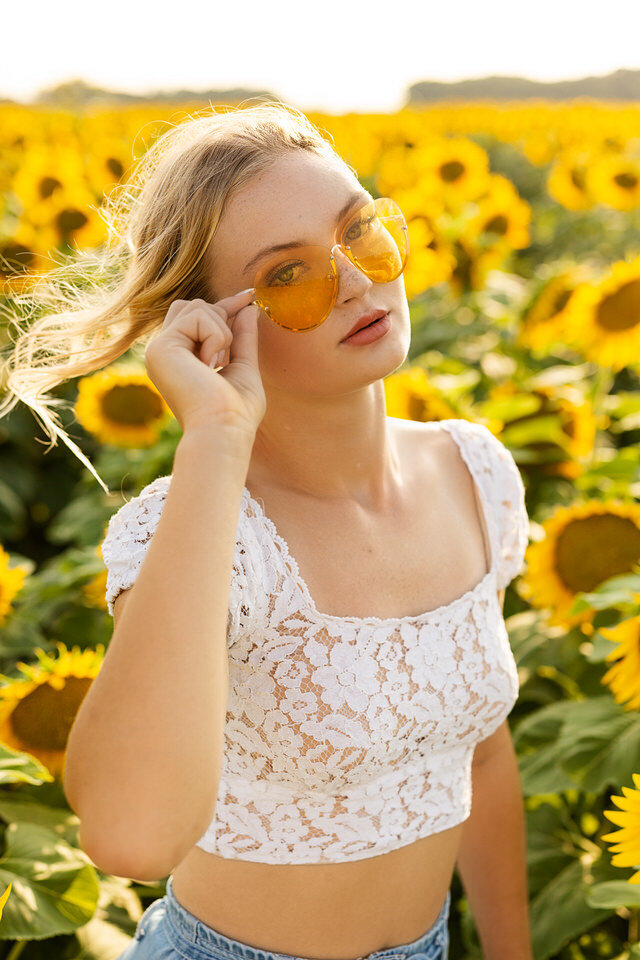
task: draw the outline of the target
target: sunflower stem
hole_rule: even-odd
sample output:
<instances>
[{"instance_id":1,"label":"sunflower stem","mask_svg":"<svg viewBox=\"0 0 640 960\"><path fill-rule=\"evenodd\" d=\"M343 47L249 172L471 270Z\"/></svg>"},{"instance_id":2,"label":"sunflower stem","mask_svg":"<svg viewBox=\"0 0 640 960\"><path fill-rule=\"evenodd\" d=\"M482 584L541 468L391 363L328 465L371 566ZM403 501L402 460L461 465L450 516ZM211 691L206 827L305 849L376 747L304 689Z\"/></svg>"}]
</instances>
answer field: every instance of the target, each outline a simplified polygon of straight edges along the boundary
<instances>
[{"instance_id":1,"label":"sunflower stem","mask_svg":"<svg viewBox=\"0 0 640 960\"><path fill-rule=\"evenodd\" d=\"M29 941L25 940L21 940L15 942L7 956L6 960L16 960L24 950L26 946Z\"/></svg>"},{"instance_id":2,"label":"sunflower stem","mask_svg":"<svg viewBox=\"0 0 640 960\"><path fill-rule=\"evenodd\" d=\"M593 386L591 397L595 419L598 429L606 414L605 403L606 398L608 397L615 379L615 372L608 367L598 366L596 374L593 381ZM589 467L593 467L595 463L598 450L598 441L594 439L589 458Z\"/></svg>"}]
</instances>

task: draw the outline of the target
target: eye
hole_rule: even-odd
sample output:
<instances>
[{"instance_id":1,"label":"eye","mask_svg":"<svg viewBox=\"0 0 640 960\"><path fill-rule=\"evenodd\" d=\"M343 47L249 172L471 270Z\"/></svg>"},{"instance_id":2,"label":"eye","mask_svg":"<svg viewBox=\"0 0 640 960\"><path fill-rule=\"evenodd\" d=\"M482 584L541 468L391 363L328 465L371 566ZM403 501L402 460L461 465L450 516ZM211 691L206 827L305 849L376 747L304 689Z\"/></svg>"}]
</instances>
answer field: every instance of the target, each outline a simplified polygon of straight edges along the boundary
<instances>
[{"instance_id":1,"label":"eye","mask_svg":"<svg viewBox=\"0 0 640 960\"><path fill-rule=\"evenodd\" d=\"M367 218L360 218L350 225L345 234L345 239L352 241L361 239L365 236L373 222L377 220L377 215L375 214ZM351 235L353 230L361 231L355 235Z\"/></svg>"},{"instance_id":2,"label":"eye","mask_svg":"<svg viewBox=\"0 0 640 960\"><path fill-rule=\"evenodd\" d=\"M303 261L291 261L291 262L280 265L269 273L267 277L267 283L270 285L286 285L300 279L300 275L291 274L298 267L303 268L305 265Z\"/></svg>"}]
</instances>

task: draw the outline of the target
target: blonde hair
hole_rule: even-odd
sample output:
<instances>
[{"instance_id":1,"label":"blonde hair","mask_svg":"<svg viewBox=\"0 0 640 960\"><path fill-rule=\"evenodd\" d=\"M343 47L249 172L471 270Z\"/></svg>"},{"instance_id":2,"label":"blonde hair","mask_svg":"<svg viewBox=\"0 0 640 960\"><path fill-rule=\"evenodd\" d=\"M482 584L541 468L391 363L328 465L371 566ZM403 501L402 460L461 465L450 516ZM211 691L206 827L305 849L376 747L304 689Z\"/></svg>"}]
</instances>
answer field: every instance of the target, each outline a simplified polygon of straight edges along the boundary
<instances>
[{"instance_id":1,"label":"blonde hair","mask_svg":"<svg viewBox=\"0 0 640 960\"><path fill-rule=\"evenodd\" d=\"M15 293L8 318L20 332L10 357L5 362L5 383L8 393L0 405L0 418L21 400L28 405L51 439L47 453L60 437L90 470L108 494L109 490L86 457L65 432L52 408L66 403L46 392L70 378L92 373L118 358L139 340L146 342L161 325L172 300L202 298L210 302L219 299L208 275L205 254L215 234L227 197L291 148L313 151L344 164L357 178L355 170L337 153L331 140L300 111L282 102L266 101L250 106L208 106L204 115L192 114L162 134L133 166L130 178L107 196L101 209L108 229L108 239L99 250L81 252L35 278L25 293ZM27 325L24 331L12 311L17 306Z\"/></svg>"}]
</instances>

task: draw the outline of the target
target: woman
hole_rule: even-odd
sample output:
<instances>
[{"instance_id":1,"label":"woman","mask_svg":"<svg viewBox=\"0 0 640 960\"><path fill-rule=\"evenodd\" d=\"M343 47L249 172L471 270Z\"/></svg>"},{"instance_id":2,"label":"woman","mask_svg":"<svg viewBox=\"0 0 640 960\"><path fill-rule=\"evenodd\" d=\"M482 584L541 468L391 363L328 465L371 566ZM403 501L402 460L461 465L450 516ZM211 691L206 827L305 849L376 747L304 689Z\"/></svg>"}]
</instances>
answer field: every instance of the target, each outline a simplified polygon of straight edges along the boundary
<instances>
[{"instance_id":1,"label":"woman","mask_svg":"<svg viewBox=\"0 0 640 960\"><path fill-rule=\"evenodd\" d=\"M484 426L462 420L421 423L387 417L383 379L403 365L412 332L402 275L406 258L406 231L399 207L374 199L307 117L283 105L269 104L190 120L158 140L141 176L142 189L122 228L131 256L126 276L99 314L67 317L79 332L114 326L121 336L67 375L98 368L150 334L144 363L183 429L171 476L157 478L113 515L103 547L114 632L101 670L77 715L68 744L64 791L81 820L81 844L101 870L145 881L168 876L166 895L148 907L122 960L206 958L440 959L448 956L449 887L457 859L463 862L487 960L529 958L522 822L512 803L500 868L505 878L488 891L480 832L469 831L472 787L496 779L492 757L509 753L507 716L517 699L518 679L500 607L505 588L522 566L528 528L522 481L510 453ZM486 902L493 894L497 908L515 891L501 940Z\"/></svg>"}]
</instances>

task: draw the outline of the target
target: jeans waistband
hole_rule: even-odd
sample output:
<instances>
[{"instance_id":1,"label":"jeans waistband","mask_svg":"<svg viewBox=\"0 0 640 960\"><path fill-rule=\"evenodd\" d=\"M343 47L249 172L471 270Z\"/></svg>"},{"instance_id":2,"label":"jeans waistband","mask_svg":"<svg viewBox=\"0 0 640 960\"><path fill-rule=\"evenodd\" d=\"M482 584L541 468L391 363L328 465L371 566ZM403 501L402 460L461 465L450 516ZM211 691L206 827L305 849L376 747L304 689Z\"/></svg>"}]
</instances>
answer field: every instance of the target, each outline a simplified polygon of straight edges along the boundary
<instances>
[{"instance_id":1,"label":"jeans waistband","mask_svg":"<svg viewBox=\"0 0 640 960\"><path fill-rule=\"evenodd\" d=\"M164 898L169 937L174 940L173 946L185 956L199 960L205 960L222 955L231 960L305 960L309 959L261 949L227 937L208 926L184 908L176 899L173 890L172 878L169 874ZM451 894L448 889L444 903L435 922L421 937L409 943L376 951L356 960L440 960L439 948L446 941Z\"/></svg>"}]
</instances>

